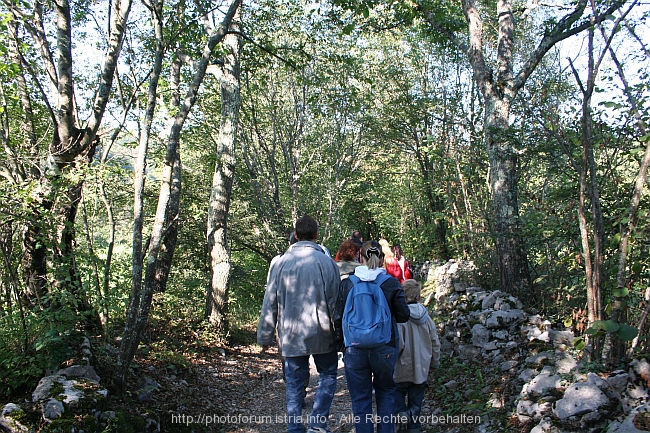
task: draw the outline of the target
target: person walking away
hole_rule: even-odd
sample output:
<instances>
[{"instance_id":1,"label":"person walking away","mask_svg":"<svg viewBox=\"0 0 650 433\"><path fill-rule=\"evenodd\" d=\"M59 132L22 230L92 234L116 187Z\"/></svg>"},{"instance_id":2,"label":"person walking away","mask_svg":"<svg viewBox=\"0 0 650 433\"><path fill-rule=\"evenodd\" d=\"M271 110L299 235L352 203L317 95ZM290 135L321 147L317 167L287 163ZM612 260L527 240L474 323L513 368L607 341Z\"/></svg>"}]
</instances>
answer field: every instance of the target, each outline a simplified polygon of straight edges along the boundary
<instances>
[{"instance_id":1,"label":"person walking away","mask_svg":"<svg viewBox=\"0 0 650 433\"><path fill-rule=\"evenodd\" d=\"M276 332L283 361L286 390L286 404L288 433L325 433L329 431L327 426L331 404L336 390L338 361L334 316L340 281L338 266L316 242L318 235L318 223L308 215L296 220L294 234L297 240L285 253L274 262L270 269L257 332L257 342L265 350L273 344ZM302 414L309 374L309 357L313 357L319 378L312 409L308 418L303 420Z\"/></svg>"},{"instance_id":2,"label":"person walking away","mask_svg":"<svg viewBox=\"0 0 650 433\"><path fill-rule=\"evenodd\" d=\"M265 286L265 291L268 284L269 278L271 275L271 269L273 268L273 264L285 253L283 252L278 254L272 258L269 264L269 271L267 275L267 282ZM288 247L289 247L297 242L294 232L292 229L288 237ZM279 339L278 342L278 353L282 362L282 366L283 380L285 376L284 373L284 358L281 353L281 348L279 344Z\"/></svg>"},{"instance_id":3,"label":"person walking away","mask_svg":"<svg viewBox=\"0 0 650 433\"><path fill-rule=\"evenodd\" d=\"M361 251L361 266L356 267L354 274L341 281L341 296L345 301L342 314L345 349L344 356L345 374L353 410L356 433L373 433L376 420L378 433L394 433L395 407L395 387L393 376L397 353L398 330L396 324L408 321L409 309L401 286L395 278L388 275L382 266L384 255L378 241L368 241L363 244ZM364 305L357 305L363 300L368 303L369 296L359 296L362 288L379 291L376 305L366 305L370 311L384 309L387 315L388 331L382 338L383 343L366 345L356 342L352 331L357 329L352 322L352 311L357 308L363 310ZM376 410L376 417L373 416L373 389L375 394Z\"/></svg>"},{"instance_id":4,"label":"person walking away","mask_svg":"<svg viewBox=\"0 0 650 433\"><path fill-rule=\"evenodd\" d=\"M390 248L393 254L400 267L402 275L402 279L399 283L404 283L404 280L413 279L413 274L410 268L410 265L407 259L403 256L403 252L400 244L395 244ZM400 278L397 279L400 280Z\"/></svg>"},{"instance_id":5,"label":"person walking away","mask_svg":"<svg viewBox=\"0 0 650 433\"><path fill-rule=\"evenodd\" d=\"M349 238L341 243L335 256L335 260L340 272L341 279L346 278L351 274L353 274L356 267L360 266L359 257L361 247L358 244Z\"/></svg>"},{"instance_id":6,"label":"person walking away","mask_svg":"<svg viewBox=\"0 0 650 433\"><path fill-rule=\"evenodd\" d=\"M355 239L348 239L342 242L336 254L335 259L337 266L338 266L341 280L345 279L352 275L357 267L361 265L359 257L360 255L361 245L357 243ZM343 337L341 329L341 316L339 313L336 317L338 326L336 326L337 332L336 336L338 343L339 360L340 359L344 350ZM345 304L345 299L343 296L339 295L337 300L336 311L341 312L343 311Z\"/></svg>"},{"instance_id":7,"label":"person walking away","mask_svg":"<svg viewBox=\"0 0 650 433\"><path fill-rule=\"evenodd\" d=\"M381 239L379 242L382 248L382 251L384 255L383 266L388 274L396 278L400 284L404 281L404 277L398 261L397 261L387 240Z\"/></svg>"},{"instance_id":8,"label":"person walking away","mask_svg":"<svg viewBox=\"0 0 650 433\"><path fill-rule=\"evenodd\" d=\"M363 243L363 238L361 232L358 230L354 230L351 235L349 239L356 243L359 247L361 247Z\"/></svg>"},{"instance_id":9,"label":"person walking away","mask_svg":"<svg viewBox=\"0 0 650 433\"><path fill-rule=\"evenodd\" d=\"M429 315L427 309L420 302L421 284L413 279L408 279L403 283L403 287L410 312L410 319L405 323L398 324L399 334L399 353L394 373L394 378L396 385L396 404L398 427L395 432L402 433L421 433L420 415L430 368L438 368L440 361L440 344L435 324Z\"/></svg>"}]
</instances>

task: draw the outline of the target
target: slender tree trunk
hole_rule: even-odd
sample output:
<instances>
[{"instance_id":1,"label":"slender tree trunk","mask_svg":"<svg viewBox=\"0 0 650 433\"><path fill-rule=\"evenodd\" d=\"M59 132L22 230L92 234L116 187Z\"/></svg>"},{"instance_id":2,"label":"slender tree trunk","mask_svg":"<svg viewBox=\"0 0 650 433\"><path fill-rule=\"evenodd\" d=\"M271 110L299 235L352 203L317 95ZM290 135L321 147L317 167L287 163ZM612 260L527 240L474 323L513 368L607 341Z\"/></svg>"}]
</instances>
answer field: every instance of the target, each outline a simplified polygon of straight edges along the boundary
<instances>
[{"instance_id":1,"label":"slender tree trunk","mask_svg":"<svg viewBox=\"0 0 650 433\"><path fill-rule=\"evenodd\" d=\"M99 276L99 268L98 264L99 260L95 252L92 235L88 219L85 203L84 201L82 204L82 216L84 224L84 230L90 258L92 271L92 280L97 298L99 320L101 325L102 330L105 336L107 329L107 309L106 302Z\"/></svg>"},{"instance_id":2,"label":"slender tree trunk","mask_svg":"<svg viewBox=\"0 0 650 433\"><path fill-rule=\"evenodd\" d=\"M132 293L115 372L114 379L118 391L124 389L128 368L134 356L149 316L154 290L159 286L160 276L156 273L163 268L160 264L161 255L168 254L172 256L175 245L169 244L165 245L165 232L172 220L177 217L177 210L180 187L180 135L185 122L196 100L200 86L203 81L210 59L216 47L224 38L234 16L242 0L233 0L220 26L210 34L205 45L184 99L171 127L161 178L161 187L147 255L143 284L138 293ZM166 247L171 247L169 251L161 251Z\"/></svg>"},{"instance_id":3,"label":"slender tree trunk","mask_svg":"<svg viewBox=\"0 0 650 433\"><path fill-rule=\"evenodd\" d=\"M227 315L228 287L231 270L230 253L228 243L228 217L236 162L235 151L237 140L240 104L240 55L241 43L239 19L238 13L233 20L229 33L224 40L225 57L223 69L220 78L222 105L222 118L216 150L217 160L213 176L207 227L207 243L211 261L212 276L207 298L207 313L209 321L215 328L224 331L228 329Z\"/></svg>"},{"instance_id":4,"label":"slender tree trunk","mask_svg":"<svg viewBox=\"0 0 650 433\"><path fill-rule=\"evenodd\" d=\"M422 176L425 189L425 194L427 198L428 214L433 215L438 215L442 213L446 210L445 203L441 198L434 190L435 180L433 170L433 164L425 152L422 152L419 145L415 150L415 154L420 170ZM442 218L432 218L432 220L426 222L429 224L433 222L435 238L435 257L445 261L451 258L447 238L447 222ZM414 137L416 141L420 141L418 137Z\"/></svg>"},{"instance_id":5,"label":"slender tree trunk","mask_svg":"<svg viewBox=\"0 0 650 433\"><path fill-rule=\"evenodd\" d=\"M582 241L583 257L585 261L585 280L587 295L587 312L589 325L602 318L601 299L601 279L603 256L604 226L602 222L602 213L600 209L599 188L597 178L597 171L593 151L593 126L591 104L591 97L593 92L597 70L593 54L593 31L589 30L587 82L583 84L575 68L573 69L574 75L583 93L581 125L582 157L582 164L580 170L580 188L579 223ZM589 224L587 220L587 206L591 207L593 238L589 233Z\"/></svg>"},{"instance_id":6,"label":"slender tree trunk","mask_svg":"<svg viewBox=\"0 0 650 433\"><path fill-rule=\"evenodd\" d=\"M26 80L23 73L23 69L21 67L16 76L17 89L20 96L21 106L24 114L21 120L21 131L23 135L23 142L28 145L29 153L30 157L35 160L38 153L38 145L34 125L34 114L32 108L32 104ZM16 65L22 65L22 58L18 41L18 26L16 20L10 20L7 24L7 28L9 32L9 39L8 50L11 61ZM17 181L25 180L28 176L31 178L37 178L39 172L34 165L24 171L22 164L18 164L15 160L11 163L13 175L17 177Z\"/></svg>"},{"instance_id":7,"label":"slender tree trunk","mask_svg":"<svg viewBox=\"0 0 650 433\"><path fill-rule=\"evenodd\" d=\"M178 227L180 215L181 181L182 166L180 153L178 149L176 150L172 164L172 178L168 210L167 225L164 231L159 257L157 262L154 280L154 292L165 292L166 286L172 266L172 262L178 236Z\"/></svg>"},{"instance_id":8,"label":"slender tree trunk","mask_svg":"<svg viewBox=\"0 0 650 433\"><path fill-rule=\"evenodd\" d=\"M107 213L109 235L105 261L104 265L103 280L101 292L102 298L102 302L99 306L100 312L100 317L106 333L108 333L109 309L108 302L109 298L110 276L113 251L115 243L115 234L116 224L111 205L107 197L103 182L101 182L99 190L101 199L103 203Z\"/></svg>"},{"instance_id":9,"label":"slender tree trunk","mask_svg":"<svg viewBox=\"0 0 650 433\"><path fill-rule=\"evenodd\" d=\"M635 232L638 220L639 207L642 194L648 181L647 175L650 164L650 141L647 141L645 152L640 163L638 172L634 183L634 187L628 211L628 225L621 228L621 239L619 243L619 254L617 278L617 288L623 288L627 286L627 269L628 251L630 247L630 236ZM624 70L614 51L608 42L608 52L617 68L619 78L623 86L623 90L636 121L640 135L645 136L648 131L647 123L641 114L640 104L630 87ZM637 324L639 333L632 342L631 351L639 345L639 337L646 334L646 328L647 318L650 313L650 290L646 290L644 294L643 309ZM628 11L622 14L617 20L619 23L638 2L634 1L628 6ZM603 27L599 26L604 40L609 42L610 38L606 35ZM650 55L647 50L645 54Z\"/></svg>"},{"instance_id":10,"label":"slender tree trunk","mask_svg":"<svg viewBox=\"0 0 650 433\"><path fill-rule=\"evenodd\" d=\"M114 380L119 390L124 387L128 366L135 352L134 344L140 337L136 335L136 324L140 313L143 294L143 258L144 196L146 172L146 161L150 139L150 134L156 107L157 97L157 89L162 69L162 63L165 49L163 37L163 1L157 1L152 4L151 14L156 42L152 72L149 82L143 125L141 129L135 164L133 225L132 244L132 288L127 312L123 337L117 362Z\"/></svg>"}]
</instances>

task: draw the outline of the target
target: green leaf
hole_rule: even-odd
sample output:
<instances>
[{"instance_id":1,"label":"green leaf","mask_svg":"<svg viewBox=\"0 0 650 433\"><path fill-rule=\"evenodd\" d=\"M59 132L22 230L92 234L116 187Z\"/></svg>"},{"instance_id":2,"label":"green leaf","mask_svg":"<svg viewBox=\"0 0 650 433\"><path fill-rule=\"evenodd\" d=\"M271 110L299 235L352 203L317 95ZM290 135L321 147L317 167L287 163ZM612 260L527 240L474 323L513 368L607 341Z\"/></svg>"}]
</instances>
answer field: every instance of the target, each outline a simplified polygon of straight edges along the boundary
<instances>
[{"instance_id":1,"label":"green leaf","mask_svg":"<svg viewBox=\"0 0 650 433\"><path fill-rule=\"evenodd\" d=\"M536 284L540 283L545 280L548 276L546 275L542 275L540 276L534 280L534 284Z\"/></svg>"},{"instance_id":2,"label":"green leaf","mask_svg":"<svg viewBox=\"0 0 650 433\"><path fill-rule=\"evenodd\" d=\"M619 330L615 333L619 336L618 337L625 341L630 341L634 339L638 334L638 329L629 325L625 324L621 324Z\"/></svg>"},{"instance_id":3,"label":"green leaf","mask_svg":"<svg viewBox=\"0 0 650 433\"><path fill-rule=\"evenodd\" d=\"M612 320L606 320L604 321L600 321L601 323L601 329L605 330L607 332L616 332L620 329L620 325Z\"/></svg>"},{"instance_id":4,"label":"green leaf","mask_svg":"<svg viewBox=\"0 0 650 433\"><path fill-rule=\"evenodd\" d=\"M566 317L563 323L566 328L570 328L573 324L573 319L570 317Z\"/></svg>"},{"instance_id":5,"label":"green leaf","mask_svg":"<svg viewBox=\"0 0 650 433\"><path fill-rule=\"evenodd\" d=\"M581 337L577 337L572 341L574 346L577 350L582 350L586 347L586 343L584 339Z\"/></svg>"},{"instance_id":6,"label":"green leaf","mask_svg":"<svg viewBox=\"0 0 650 433\"><path fill-rule=\"evenodd\" d=\"M619 329L619 325L615 322L611 320L600 320L594 322L591 327L587 329L586 333L590 335L595 335L599 330L605 331L609 333L613 332L617 332Z\"/></svg>"}]
</instances>

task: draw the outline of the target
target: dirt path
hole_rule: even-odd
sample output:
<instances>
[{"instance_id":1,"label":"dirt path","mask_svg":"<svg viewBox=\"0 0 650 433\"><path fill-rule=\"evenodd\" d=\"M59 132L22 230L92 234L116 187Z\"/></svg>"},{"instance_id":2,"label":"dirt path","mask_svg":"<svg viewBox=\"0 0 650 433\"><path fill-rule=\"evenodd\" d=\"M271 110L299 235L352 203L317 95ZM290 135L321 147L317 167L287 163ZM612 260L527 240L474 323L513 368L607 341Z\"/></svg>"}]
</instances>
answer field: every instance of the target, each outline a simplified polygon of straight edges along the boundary
<instances>
[{"instance_id":1,"label":"dirt path","mask_svg":"<svg viewBox=\"0 0 650 433\"><path fill-rule=\"evenodd\" d=\"M201 365L195 366L197 391L193 398L195 409L188 412L189 417L175 421L190 421L197 424L220 424L225 426L222 433L283 433L287 432L285 401L285 390L280 361L276 350L261 354L257 345L250 346L236 346ZM347 433L355 430L351 421L352 413L344 375L343 363L339 363L337 389L330 413L330 428L332 432ZM318 375L312 363L310 383L307 391L305 416L312 407L314 392L317 385Z\"/></svg>"},{"instance_id":2,"label":"dirt path","mask_svg":"<svg viewBox=\"0 0 650 433\"><path fill-rule=\"evenodd\" d=\"M205 433L287 433L285 398L285 386L282 375L281 363L276 349L261 354L261 347L254 344L240 344L225 348L209 347L191 357L191 369L184 373L172 374L161 365L147 368L143 375L166 372L154 377L163 386L155 393L156 406L160 415L160 433ZM339 362L337 391L331 408L329 428L334 433L354 433L350 399L346 384L343 364ZM430 424L423 426L423 432L452 433L476 433L483 430L475 424ZM307 392L305 418L312 408L314 392L318 381L318 374L312 364L309 388ZM443 415L432 395L426 395L421 415ZM148 410L143 410L141 415L146 418Z\"/></svg>"}]
</instances>

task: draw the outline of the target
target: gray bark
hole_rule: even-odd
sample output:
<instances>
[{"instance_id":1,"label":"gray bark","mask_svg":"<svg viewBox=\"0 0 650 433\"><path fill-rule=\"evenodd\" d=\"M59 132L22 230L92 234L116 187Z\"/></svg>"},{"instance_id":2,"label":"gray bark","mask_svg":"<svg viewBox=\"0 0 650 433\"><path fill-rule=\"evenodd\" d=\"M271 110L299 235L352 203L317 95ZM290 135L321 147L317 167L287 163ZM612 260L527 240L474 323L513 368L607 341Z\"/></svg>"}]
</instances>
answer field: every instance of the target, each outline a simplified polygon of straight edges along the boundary
<instances>
[{"instance_id":1,"label":"gray bark","mask_svg":"<svg viewBox=\"0 0 650 433\"><path fill-rule=\"evenodd\" d=\"M171 127L161 178L161 185L155 217L146 258L144 281L140 293L132 294L114 378L117 389L123 389L129 367L142 336L143 331L148 319L153 295L161 276L157 274L160 264L166 229L177 217L173 210L177 208L180 195L175 193L180 187L180 160L179 155L181 130L194 104L205 75L210 59L217 45L223 40L235 14L242 0L233 0L220 26L211 33L201 55L184 99ZM173 245L170 245L172 250L163 253L173 255Z\"/></svg>"},{"instance_id":2,"label":"gray bark","mask_svg":"<svg viewBox=\"0 0 650 433\"><path fill-rule=\"evenodd\" d=\"M438 21L434 11L421 10L432 28L444 35L466 54L472 68L474 80L483 95L485 107L484 130L484 143L487 148L490 168L490 186L493 202L494 233L498 258L501 290L521 296L525 295L529 298L530 278L525 247L521 233L517 188L517 155L509 125L509 117L512 101L544 56L557 43L594 25L594 19L588 19L580 21L588 3L586 0L579 0L572 11L547 30L536 48L524 59L520 70L515 75L513 66L514 23L511 0L500 0L496 1L496 15L498 19L498 34L496 72L489 67L485 57L483 43L483 23L481 17L481 9L477 7L475 0L462 0L462 7L469 31L468 44L447 28L445 23ZM602 20L609 14L621 7L624 2L616 0L595 21Z\"/></svg>"},{"instance_id":3,"label":"gray bark","mask_svg":"<svg viewBox=\"0 0 650 433\"><path fill-rule=\"evenodd\" d=\"M79 126L74 107L73 58L71 30L72 26L70 2L66 0L57 0L52 3L55 12L56 40L54 44L49 42L43 21L43 2L34 2L33 11L25 12L21 9L25 4L7 0L2 0L15 19L25 28L32 37L41 54L41 62L49 77L51 92L58 100L51 113L55 127L45 164L38 173L40 188L35 194L31 221L42 221L42 212L52 210L58 225L52 260L61 262L50 267L65 271L55 276L59 285L68 284L68 276L72 284L72 290L79 289L79 280L75 268L73 249L75 234L72 228L81 196L81 183L63 186L63 192L51 181L58 178L63 170L90 162L97 144L96 135L109 97L118 57L121 49L125 26L131 6L131 0L116 1L112 3L112 30L100 77L99 88L91 117L85 125ZM23 232L24 253L23 264L28 286L38 292L42 292L48 279L47 257L42 245L46 245L40 228L35 224L27 224ZM47 106L52 107L48 100L48 94L37 81ZM56 47L56 54L52 51L52 46ZM82 296L81 290L77 295Z\"/></svg>"},{"instance_id":4,"label":"gray bark","mask_svg":"<svg viewBox=\"0 0 650 433\"><path fill-rule=\"evenodd\" d=\"M207 224L207 242L211 260L212 277L207 299L207 313L210 323L219 330L226 330L228 326L226 317L228 298L228 287L231 270L230 252L228 246L228 217L236 162L235 153L238 132L239 112L241 106L240 91L240 59L241 41L238 17L234 18L230 30L234 33L229 33L224 40L225 53L223 70L219 78L221 90L222 106L221 125L216 149L217 159L213 176Z\"/></svg>"}]
</instances>

